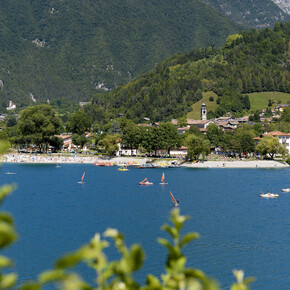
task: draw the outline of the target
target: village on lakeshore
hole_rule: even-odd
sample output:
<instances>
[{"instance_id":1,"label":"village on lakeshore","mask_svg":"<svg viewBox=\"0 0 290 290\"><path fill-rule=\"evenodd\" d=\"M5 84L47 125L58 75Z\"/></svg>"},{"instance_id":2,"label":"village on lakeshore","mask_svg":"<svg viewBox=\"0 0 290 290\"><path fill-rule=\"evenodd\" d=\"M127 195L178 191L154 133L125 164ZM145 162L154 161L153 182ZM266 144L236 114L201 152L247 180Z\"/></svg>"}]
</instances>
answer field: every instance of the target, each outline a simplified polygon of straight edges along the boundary
<instances>
[{"instance_id":1,"label":"village on lakeshore","mask_svg":"<svg viewBox=\"0 0 290 290\"><path fill-rule=\"evenodd\" d=\"M149 118L144 118L144 123L135 124L124 118L124 114L119 114L117 118L111 122L111 126L107 128L107 132L100 132L87 131L88 119L84 112L80 111L72 115L65 126L72 131L59 134L54 134L44 138L33 139L33 132L25 132L18 138L9 138L12 145L11 152L2 157L2 161L6 162L29 163L89 163L99 166L132 166L140 168L182 167L214 167L225 168L246 167L250 168L279 167L289 166L286 158L290 152L290 133L285 133L278 130L268 131L275 122L290 110L289 104L280 104L273 109L271 117L265 117L265 110L257 116L232 117L230 113L222 117L208 119L206 103L202 103L200 110L200 120L182 118L174 119L167 123L151 122ZM19 124L25 127L25 121L22 113ZM16 105L11 102L7 110L12 107ZM1 115L1 120L5 119L5 116ZM31 122L31 114L29 118Z\"/></svg>"}]
</instances>

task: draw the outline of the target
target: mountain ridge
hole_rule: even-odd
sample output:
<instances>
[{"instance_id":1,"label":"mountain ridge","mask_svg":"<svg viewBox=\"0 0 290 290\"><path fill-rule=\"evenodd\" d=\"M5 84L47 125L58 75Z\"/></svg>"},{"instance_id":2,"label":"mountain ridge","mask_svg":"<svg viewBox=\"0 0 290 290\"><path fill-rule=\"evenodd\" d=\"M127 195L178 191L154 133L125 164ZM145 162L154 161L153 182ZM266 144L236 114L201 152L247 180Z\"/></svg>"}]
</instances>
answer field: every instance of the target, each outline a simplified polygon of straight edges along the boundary
<instances>
[{"instance_id":1,"label":"mountain ridge","mask_svg":"<svg viewBox=\"0 0 290 290\"><path fill-rule=\"evenodd\" d=\"M205 3L209 5L218 11L222 13L232 20L238 23L246 25L253 28L273 27L276 22L278 22L290 20L290 15L285 10L286 6L282 4L281 0L257 0L253 1L233 0L201 0Z\"/></svg>"},{"instance_id":2,"label":"mountain ridge","mask_svg":"<svg viewBox=\"0 0 290 290\"><path fill-rule=\"evenodd\" d=\"M222 44L227 35L238 31L242 28L200 1L181 1L165 0L155 1L127 0L121 1L85 0L81 2L76 0L66 1L6 0L0 12L0 79L3 83L0 93L0 107L5 108L8 104L8 100L12 100L20 105L26 103L33 103L31 95L39 102L63 97L75 100L87 100L98 91L105 91L151 70L154 66L165 58L178 52L183 52L213 43L218 47Z\"/></svg>"},{"instance_id":3,"label":"mountain ridge","mask_svg":"<svg viewBox=\"0 0 290 290\"><path fill-rule=\"evenodd\" d=\"M150 72L125 85L121 86L104 96L96 95L92 101L92 105L86 108L87 112L96 110L96 120L101 122L107 113L107 117L114 118L119 114L123 114L129 119L139 122L146 118L156 122L182 117L191 111L192 104L200 100L203 92L213 92L218 96L215 100L218 106L215 112L210 112L211 117L221 116L227 112L231 112L237 116L242 115L244 110L250 110L250 102L247 93L269 91L290 92L290 75L289 71L290 47L290 21L283 23L277 23L273 30L266 28L259 30L244 31L239 34L230 35L222 48L217 49L213 46L191 51L185 54L178 54L168 58L158 65Z\"/></svg>"},{"instance_id":4,"label":"mountain ridge","mask_svg":"<svg viewBox=\"0 0 290 290\"><path fill-rule=\"evenodd\" d=\"M272 0L275 4L281 8L285 13L290 14L290 2L287 0Z\"/></svg>"}]
</instances>

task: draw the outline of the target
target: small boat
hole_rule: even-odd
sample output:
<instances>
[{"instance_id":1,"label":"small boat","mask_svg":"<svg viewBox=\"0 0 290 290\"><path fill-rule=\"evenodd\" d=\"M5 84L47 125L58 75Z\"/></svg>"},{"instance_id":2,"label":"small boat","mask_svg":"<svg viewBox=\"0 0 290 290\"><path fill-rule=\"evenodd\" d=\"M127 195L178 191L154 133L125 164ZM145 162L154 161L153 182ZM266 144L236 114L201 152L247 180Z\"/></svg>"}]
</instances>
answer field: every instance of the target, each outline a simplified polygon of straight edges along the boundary
<instances>
[{"instance_id":1,"label":"small boat","mask_svg":"<svg viewBox=\"0 0 290 290\"><path fill-rule=\"evenodd\" d=\"M10 172L8 171L4 174L11 175L15 174L17 173Z\"/></svg>"},{"instance_id":2,"label":"small boat","mask_svg":"<svg viewBox=\"0 0 290 290\"><path fill-rule=\"evenodd\" d=\"M57 163L56 167L58 168L62 167Z\"/></svg>"},{"instance_id":3,"label":"small boat","mask_svg":"<svg viewBox=\"0 0 290 290\"><path fill-rule=\"evenodd\" d=\"M77 183L83 184L85 182L83 182L85 174L85 172L84 172L81 178L81 181Z\"/></svg>"},{"instance_id":4,"label":"small boat","mask_svg":"<svg viewBox=\"0 0 290 290\"><path fill-rule=\"evenodd\" d=\"M153 183L148 181L148 180L146 177L143 181L139 182L139 185L153 185Z\"/></svg>"},{"instance_id":5,"label":"small boat","mask_svg":"<svg viewBox=\"0 0 290 290\"><path fill-rule=\"evenodd\" d=\"M179 199L176 200L171 192L169 192L172 200L174 204L174 206L178 207L179 205Z\"/></svg>"},{"instance_id":6,"label":"small boat","mask_svg":"<svg viewBox=\"0 0 290 290\"><path fill-rule=\"evenodd\" d=\"M271 193L269 192L265 194L262 192L261 191L260 197L269 198L276 198L280 196L277 194Z\"/></svg>"},{"instance_id":7,"label":"small boat","mask_svg":"<svg viewBox=\"0 0 290 290\"><path fill-rule=\"evenodd\" d=\"M290 192L290 188L286 188L284 189L280 190L283 192Z\"/></svg>"},{"instance_id":8,"label":"small boat","mask_svg":"<svg viewBox=\"0 0 290 290\"><path fill-rule=\"evenodd\" d=\"M140 164L138 168L141 169L146 169L153 168L155 167L151 164L141 164L141 166Z\"/></svg>"},{"instance_id":9,"label":"small boat","mask_svg":"<svg viewBox=\"0 0 290 290\"><path fill-rule=\"evenodd\" d=\"M121 166L123 167L118 168L118 171L128 171L128 168L125 166Z\"/></svg>"},{"instance_id":10,"label":"small boat","mask_svg":"<svg viewBox=\"0 0 290 290\"><path fill-rule=\"evenodd\" d=\"M161 182L162 181L160 184L162 185L167 184L169 183L165 183L165 178L164 171L161 178Z\"/></svg>"}]
</instances>

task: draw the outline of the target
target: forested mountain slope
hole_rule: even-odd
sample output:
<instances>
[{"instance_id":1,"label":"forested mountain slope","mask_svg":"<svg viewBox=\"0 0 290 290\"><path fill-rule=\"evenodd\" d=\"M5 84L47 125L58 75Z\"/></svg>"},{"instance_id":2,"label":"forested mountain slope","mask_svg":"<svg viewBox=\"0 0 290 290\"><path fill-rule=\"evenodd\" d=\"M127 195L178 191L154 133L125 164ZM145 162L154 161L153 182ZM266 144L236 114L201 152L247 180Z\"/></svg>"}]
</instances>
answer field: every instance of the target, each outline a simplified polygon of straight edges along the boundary
<instances>
[{"instance_id":1,"label":"forested mountain slope","mask_svg":"<svg viewBox=\"0 0 290 290\"><path fill-rule=\"evenodd\" d=\"M18 105L34 98L37 102L62 97L86 101L99 89L114 88L117 84L124 83L142 73L150 71L158 62L173 54L212 44L221 46L227 35L241 30L241 26L234 23L199 0L187 0L183 1L169 0L124 0L120 1L110 0L77 0L63 1L49 0L45 1L33 0L2 0L1 4L0 17L0 93L0 107L5 108L8 104L8 100L13 100Z\"/></svg>"},{"instance_id":2,"label":"forested mountain slope","mask_svg":"<svg viewBox=\"0 0 290 290\"><path fill-rule=\"evenodd\" d=\"M276 22L278 22L290 20L290 15L285 11L282 10L286 8L285 4L280 7L277 5L279 0L271 1L273 0L257 0L253 1L237 0L203 0L204 3L208 4L218 11L226 15L235 22L247 25L254 28L273 27ZM273 2L277 2L276 4ZM283 3L279 3L280 5Z\"/></svg>"},{"instance_id":3,"label":"forested mountain slope","mask_svg":"<svg viewBox=\"0 0 290 290\"><path fill-rule=\"evenodd\" d=\"M230 111L237 114L250 109L250 105L248 97L241 94L264 91L273 91L290 92L290 75L289 71L290 57L290 21L286 23L276 24L274 30L268 29L245 31L239 34L229 36L223 48L217 49L211 46L207 48L192 51L186 54L180 54L169 58L157 65L155 69L150 73L142 76L136 80L118 88L104 96L98 95L93 98L93 105L88 107L87 111L95 111L95 118L101 121L106 112L111 112L113 118L118 113L124 113L128 118L139 121L148 116L153 121L168 120L186 115L191 109L191 105L202 98L201 92L212 91L218 95L217 101L218 107L214 113L218 116Z\"/></svg>"}]
</instances>

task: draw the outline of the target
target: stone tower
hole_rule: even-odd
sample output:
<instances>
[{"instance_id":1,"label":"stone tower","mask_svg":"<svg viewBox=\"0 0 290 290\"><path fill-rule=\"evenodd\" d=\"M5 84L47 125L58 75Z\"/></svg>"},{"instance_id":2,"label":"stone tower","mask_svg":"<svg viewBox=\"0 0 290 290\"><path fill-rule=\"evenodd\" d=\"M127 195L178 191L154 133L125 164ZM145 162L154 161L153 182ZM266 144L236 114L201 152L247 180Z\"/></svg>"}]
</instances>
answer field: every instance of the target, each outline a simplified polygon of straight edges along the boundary
<instances>
[{"instance_id":1,"label":"stone tower","mask_svg":"<svg viewBox=\"0 0 290 290\"><path fill-rule=\"evenodd\" d=\"M207 111L206 104L204 103L202 103L201 108L201 120L207 120Z\"/></svg>"}]
</instances>

